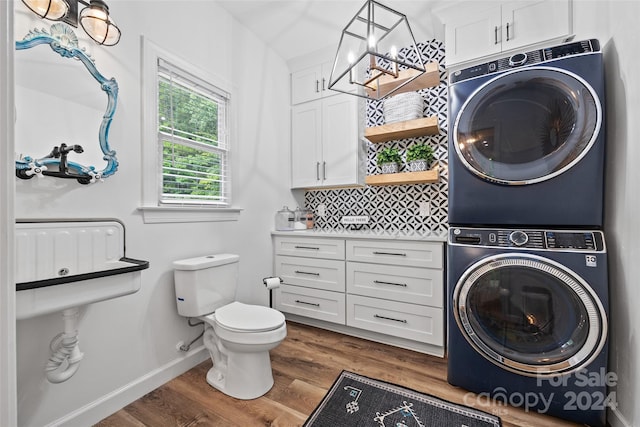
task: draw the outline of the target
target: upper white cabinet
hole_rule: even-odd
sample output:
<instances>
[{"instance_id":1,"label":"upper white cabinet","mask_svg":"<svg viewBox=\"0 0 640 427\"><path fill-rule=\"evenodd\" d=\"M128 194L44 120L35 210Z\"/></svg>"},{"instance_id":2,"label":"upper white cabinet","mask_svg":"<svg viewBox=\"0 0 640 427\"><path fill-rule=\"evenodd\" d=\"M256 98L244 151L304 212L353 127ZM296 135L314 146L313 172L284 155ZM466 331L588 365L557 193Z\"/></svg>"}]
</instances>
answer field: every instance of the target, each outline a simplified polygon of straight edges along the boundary
<instances>
[{"instance_id":1,"label":"upper white cabinet","mask_svg":"<svg viewBox=\"0 0 640 427\"><path fill-rule=\"evenodd\" d=\"M329 96L338 94L339 93L328 89L329 81L332 69L333 63L329 61L321 64L313 66L291 73L291 104L294 105L301 103L318 99Z\"/></svg>"},{"instance_id":2,"label":"upper white cabinet","mask_svg":"<svg viewBox=\"0 0 640 427\"><path fill-rule=\"evenodd\" d=\"M571 0L535 0L529 1L494 2L461 2L438 12L445 26L446 67L531 45L564 38L571 34L572 28Z\"/></svg>"},{"instance_id":3,"label":"upper white cabinet","mask_svg":"<svg viewBox=\"0 0 640 427\"><path fill-rule=\"evenodd\" d=\"M364 178L364 164L365 146L360 136L358 106L359 98L345 93L292 106L292 140L291 152L292 188L310 188L361 185Z\"/></svg>"}]
</instances>

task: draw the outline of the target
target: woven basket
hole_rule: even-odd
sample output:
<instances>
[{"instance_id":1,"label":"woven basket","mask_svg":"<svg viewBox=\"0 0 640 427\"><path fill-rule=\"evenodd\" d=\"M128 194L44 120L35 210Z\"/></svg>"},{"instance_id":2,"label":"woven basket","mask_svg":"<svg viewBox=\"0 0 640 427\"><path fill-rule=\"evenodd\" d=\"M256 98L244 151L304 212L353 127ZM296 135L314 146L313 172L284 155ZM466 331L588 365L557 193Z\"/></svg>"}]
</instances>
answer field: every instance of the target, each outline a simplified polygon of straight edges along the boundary
<instances>
[{"instance_id":1,"label":"woven basket","mask_svg":"<svg viewBox=\"0 0 640 427\"><path fill-rule=\"evenodd\" d=\"M407 92L394 96L383 101L384 121L386 123L391 123L415 119L423 117L423 97L417 92Z\"/></svg>"}]
</instances>

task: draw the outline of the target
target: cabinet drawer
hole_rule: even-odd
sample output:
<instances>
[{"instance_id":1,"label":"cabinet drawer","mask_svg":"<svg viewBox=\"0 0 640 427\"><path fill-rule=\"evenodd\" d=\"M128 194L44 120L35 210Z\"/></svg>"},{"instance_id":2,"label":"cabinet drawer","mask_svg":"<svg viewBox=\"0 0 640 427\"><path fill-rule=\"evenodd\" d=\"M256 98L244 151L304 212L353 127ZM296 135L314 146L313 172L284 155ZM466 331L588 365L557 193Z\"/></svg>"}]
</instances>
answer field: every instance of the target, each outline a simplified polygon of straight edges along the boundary
<instances>
[{"instance_id":1,"label":"cabinet drawer","mask_svg":"<svg viewBox=\"0 0 640 427\"><path fill-rule=\"evenodd\" d=\"M283 312L304 316L335 323L345 324L345 293L340 293L313 289L287 285L283 284L275 291L275 308Z\"/></svg>"},{"instance_id":2,"label":"cabinet drawer","mask_svg":"<svg viewBox=\"0 0 640 427\"><path fill-rule=\"evenodd\" d=\"M275 250L275 254L280 255L299 256L303 257L320 258L343 260L345 259L345 241L340 239L323 239L303 237L286 237L278 236L274 238Z\"/></svg>"},{"instance_id":3,"label":"cabinet drawer","mask_svg":"<svg viewBox=\"0 0 640 427\"><path fill-rule=\"evenodd\" d=\"M281 278L285 284L301 286L325 290L345 292L345 265L344 261L283 256L277 255L275 269L276 275Z\"/></svg>"},{"instance_id":4,"label":"cabinet drawer","mask_svg":"<svg viewBox=\"0 0 640 427\"><path fill-rule=\"evenodd\" d=\"M443 264L443 246L441 243L427 242L402 242L383 240L347 240L346 245L346 254L347 260L365 262L409 266L435 268L442 268Z\"/></svg>"},{"instance_id":5,"label":"cabinet drawer","mask_svg":"<svg viewBox=\"0 0 640 427\"><path fill-rule=\"evenodd\" d=\"M443 307L443 271L439 269L433 269L410 267L404 267L365 263L347 262L347 276L346 285L348 293L371 297L432 306L433 307Z\"/></svg>"},{"instance_id":6,"label":"cabinet drawer","mask_svg":"<svg viewBox=\"0 0 640 427\"><path fill-rule=\"evenodd\" d=\"M354 295L347 295L347 325L421 342L440 346L444 345L444 309L398 302L377 299Z\"/></svg>"}]
</instances>

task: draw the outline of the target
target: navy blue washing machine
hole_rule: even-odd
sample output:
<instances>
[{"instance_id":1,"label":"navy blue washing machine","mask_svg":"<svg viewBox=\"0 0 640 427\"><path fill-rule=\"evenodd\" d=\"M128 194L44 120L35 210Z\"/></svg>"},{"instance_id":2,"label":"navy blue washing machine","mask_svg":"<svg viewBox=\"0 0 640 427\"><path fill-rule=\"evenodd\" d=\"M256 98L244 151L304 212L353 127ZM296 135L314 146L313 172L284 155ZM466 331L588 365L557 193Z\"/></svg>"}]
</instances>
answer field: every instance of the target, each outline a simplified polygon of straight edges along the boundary
<instances>
[{"instance_id":1,"label":"navy blue washing machine","mask_svg":"<svg viewBox=\"0 0 640 427\"><path fill-rule=\"evenodd\" d=\"M592 39L515 55L451 73L449 91L449 223L463 225L512 225L599 228L603 223L604 158L605 154L604 106L605 98L603 62L598 40Z\"/></svg>"},{"instance_id":2,"label":"navy blue washing machine","mask_svg":"<svg viewBox=\"0 0 640 427\"><path fill-rule=\"evenodd\" d=\"M452 227L449 231L447 264L448 314L448 382L480 395L490 396L499 404L508 404L593 426L605 426L607 406L616 403L606 388L614 385L614 379L607 372L608 332L608 298L607 257L603 232L590 230L498 229ZM474 400L466 396L467 403Z\"/></svg>"}]
</instances>

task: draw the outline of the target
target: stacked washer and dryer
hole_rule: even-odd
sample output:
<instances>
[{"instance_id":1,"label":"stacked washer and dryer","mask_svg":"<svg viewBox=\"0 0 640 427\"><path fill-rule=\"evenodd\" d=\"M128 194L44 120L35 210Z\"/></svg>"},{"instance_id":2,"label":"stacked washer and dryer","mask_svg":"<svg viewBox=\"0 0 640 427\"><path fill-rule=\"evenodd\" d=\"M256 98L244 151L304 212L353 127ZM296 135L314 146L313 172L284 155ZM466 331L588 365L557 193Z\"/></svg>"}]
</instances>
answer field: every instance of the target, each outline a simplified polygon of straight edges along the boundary
<instances>
[{"instance_id":1,"label":"stacked washer and dryer","mask_svg":"<svg viewBox=\"0 0 640 427\"><path fill-rule=\"evenodd\" d=\"M608 329L608 284L606 244L602 233L605 141L604 120L604 78L602 56L598 40L587 40L514 55L450 74L449 94L449 225L447 269L448 295L448 382L512 405L595 426L604 426L611 377L607 375Z\"/></svg>"}]
</instances>

